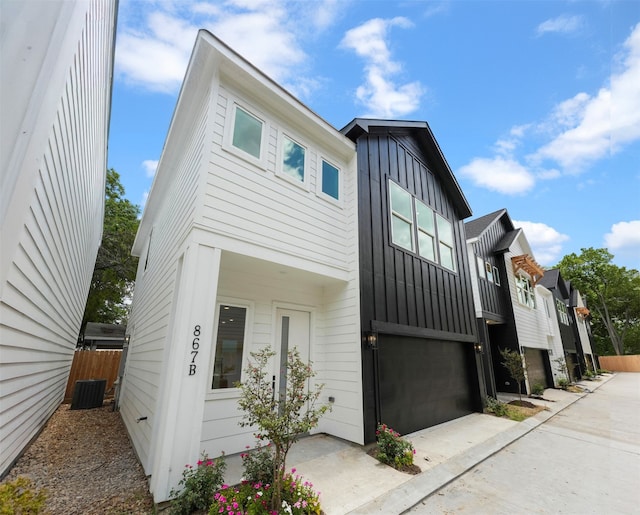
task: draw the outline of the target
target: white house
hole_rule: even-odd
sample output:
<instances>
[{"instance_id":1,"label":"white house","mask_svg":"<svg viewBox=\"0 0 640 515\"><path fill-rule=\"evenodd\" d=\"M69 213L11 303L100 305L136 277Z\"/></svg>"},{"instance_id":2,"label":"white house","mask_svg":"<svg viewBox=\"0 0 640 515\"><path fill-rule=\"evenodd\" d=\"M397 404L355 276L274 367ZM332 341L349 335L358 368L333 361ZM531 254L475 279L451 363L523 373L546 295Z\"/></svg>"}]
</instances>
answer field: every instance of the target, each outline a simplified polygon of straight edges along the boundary
<instances>
[{"instance_id":1,"label":"white house","mask_svg":"<svg viewBox=\"0 0 640 515\"><path fill-rule=\"evenodd\" d=\"M110 106L117 2L112 0L53 0L45 2L0 1L1 24L0 37L0 200L0 474L4 475L26 446L38 433L63 399L102 232L107 141Z\"/></svg>"},{"instance_id":2,"label":"white house","mask_svg":"<svg viewBox=\"0 0 640 515\"><path fill-rule=\"evenodd\" d=\"M582 348L586 369L594 373L598 368L597 364L591 344L590 334L589 319L588 319L590 312L586 306L580 291L571 286L571 302L570 304L576 324L578 339Z\"/></svg>"},{"instance_id":3,"label":"white house","mask_svg":"<svg viewBox=\"0 0 640 515\"><path fill-rule=\"evenodd\" d=\"M322 419L317 430L362 444L363 429L358 282L358 246L355 144L211 34L201 30L198 35L132 252L140 258L129 328L130 343L119 402L122 416L149 481L156 503L167 499L170 489L176 486L185 464L194 462L203 450L211 456L241 452L254 442L251 428L240 428L239 390L232 385L241 379L251 351L270 346L279 353L272 365L275 385L279 390L280 357L295 345L318 373L317 381L326 384L321 401L332 402L333 410Z\"/></svg>"}]
</instances>

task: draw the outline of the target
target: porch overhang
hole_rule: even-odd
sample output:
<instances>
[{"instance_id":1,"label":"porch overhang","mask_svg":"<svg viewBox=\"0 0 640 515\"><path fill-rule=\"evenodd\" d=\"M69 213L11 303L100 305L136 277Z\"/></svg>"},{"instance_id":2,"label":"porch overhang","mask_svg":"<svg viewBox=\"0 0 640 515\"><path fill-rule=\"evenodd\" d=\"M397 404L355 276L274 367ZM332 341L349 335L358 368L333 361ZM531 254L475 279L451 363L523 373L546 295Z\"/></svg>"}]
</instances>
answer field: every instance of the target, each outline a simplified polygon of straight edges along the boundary
<instances>
[{"instance_id":1,"label":"porch overhang","mask_svg":"<svg viewBox=\"0 0 640 515\"><path fill-rule=\"evenodd\" d=\"M588 308L584 307L576 307L576 312L581 318L585 319L590 315L590 311Z\"/></svg>"},{"instance_id":2,"label":"porch overhang","mask_svg":"<svg viewBox=\"0 0 640 515\"><path fill-rule=\"evenodd\" d=\"M529 254L526 254L512 257L512 263L515 274L520 270L524 271L530 276L534 286L537 284L544 274L544 270Z\"/></svg>"}]
</instances>

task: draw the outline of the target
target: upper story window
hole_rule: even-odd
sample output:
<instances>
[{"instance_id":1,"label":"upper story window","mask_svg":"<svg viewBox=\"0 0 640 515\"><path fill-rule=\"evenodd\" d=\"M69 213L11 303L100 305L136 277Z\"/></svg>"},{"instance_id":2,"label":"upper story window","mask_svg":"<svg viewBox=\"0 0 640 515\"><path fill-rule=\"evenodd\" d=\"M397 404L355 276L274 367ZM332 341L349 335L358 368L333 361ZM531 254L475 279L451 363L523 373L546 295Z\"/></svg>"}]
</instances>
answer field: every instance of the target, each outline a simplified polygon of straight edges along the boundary
<instances>
[{"instance_id":1,"label":"upper story window","mask_svg":"<svg viewBox=\"0 0 640 515\"><path fill-rule=\"evenodd\" d=\"M479 277L484 278L486 279L485 270L485 263L482 258L483 257L477 256L476 255L477 264L477 268Z\"/></svg>"},{"instance_id":2,"label":"upper story window","mask_svg":"<svg viewBox=\"0 0 640 515\"><path fill-rule=\"evenodd\" d=\"M321 192L336 200L340 200L340 170L335 166L323 159L321 167Z\"/></svg>"},{"instance_id":3,"label":"upper story window","mask_svg":"<svg viewBox=\"0 0 640 515\"><path fill-rule=\"evenodd\" d=\"M214 358L212 389L232 388L236 382L241 380L247 316L247 307L224 304L219 306L217 334Z\"/></svg>"},{"instance_id":4,"label":"upper story window","mask_svg":"<svg viewBox=\"0 0 640 515\"><path fill-rule=\"evenodd\" d=\"M493 272L494 282L498 287L501 284L500 279L499 273L497 267L493 266Z\"/></svg>"},{"instance_id":5,"label":"upper story window","mask_svg":"<svg viewBox=\"0 0 640 515\"><path fill-rule=\"evenodd\" d=\"M287 136L283 135L282 146L282 173L286 176L302 183L306 182L305 162L306 148Z\"/></svg>"},{"instance_id":6,"label":"upper story window","mask_svg":"<svg viewBox=\"0 0 640 515\"><path fill-rule=\"evenodd\" d=\"M558 318L560 322L566 325L569 325L569 320L567 307L563 301L559 299L556 299L556 309L558 314Z\"/></svg>"},{"instance_id":7,"label":"upper story window","mask_svg":"<svg viewBox=\"0 0 640 515\"><path fill-rule=\"evenodd\" d=\"M391 239L392 243L412 252L417 252L421 257L440 264L447 269L455 271L455 259L453 226L451 222L435 212L428 206L392 181L389 181L390 214L391 222Z\"/></svg>"},{"instance_id":8,"label":"upper story window","mask_svg":"<svg viewBox=\"0 0 640 515\"><path fill-rule=\"evenodd\" d=\"M259 160L261 159L262 143L262 139L264 124L261 120L238 106L236 106L233 130L232 135L232 145Z\"/></svg>"},{"instance_id":9,"label":"upper story window","mask_svg":"<svg viewBox=\"0 0 640 515\"><path fill-rule=\"evenodd\" d=\"M413 215L412 198L410 194L392 182L390 182L391 215L392 221L391 225L392 233L392 242L410 251L414 251L413 238Z\"/></svg>"},{"instance_id":10,"label":"upper story window","mask_svg":"<svg viewBox=\"0 0 640 515\"><path fill-rule=\"evenodd\" d=\"M519 274L516 277L516 287L518 300L520 304L527 306L531 308L535 309L536 305L534 288L529 278Z\"/></svg>"},{"instance_id":11,"label":"upper story window","mask_svg":"<svg viewBox=\"0 0 640 515\"><path fill-rule=\"evenodd\" d=\"M489 282L494 282L493 269L491 263L485 261L485 265L486 277Z\"/></svg>"}]
</instances>

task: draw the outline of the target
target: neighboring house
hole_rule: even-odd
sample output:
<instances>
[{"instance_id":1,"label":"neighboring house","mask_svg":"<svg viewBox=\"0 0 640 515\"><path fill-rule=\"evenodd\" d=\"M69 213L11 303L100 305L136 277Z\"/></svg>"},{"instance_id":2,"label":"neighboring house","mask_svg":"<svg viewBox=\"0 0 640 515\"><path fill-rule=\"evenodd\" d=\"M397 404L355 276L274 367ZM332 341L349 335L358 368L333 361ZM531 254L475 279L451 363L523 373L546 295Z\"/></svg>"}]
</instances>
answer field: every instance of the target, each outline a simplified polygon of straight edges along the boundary
<instances>
[{"instance_id":1,"label":"neighboring house","mask_svg":"<svg viewBox=\"0 0 640 515\"><path fill-rule=\"evenodd\" d=\"M548 352L553 380L552 385L558 387L561 380L568 381L569 377L565 372L566 362L563 348L558 319L556 315L555 301L553 293L543 286L539 284L535 286L535 290L539 304L538 315L538 327L547 338L548 346Z\"/></svg>"},{"instance_id":2,"label":"neighboring house","mask_svg":"<svg viewBox=\"0 0 640 515\"><path fill-rule=\"evenodd\" d=\"M586 305L580 292L568 281L569 285L570 299L570 313L574 321L574 335L577 342L579 340L583 356L586 371L594 372L598 369L596 357L592 349L591 340L590 321L589 323L590 312Z\"/></svg>"},{"instance_id":3,"label":"neighboring house","mask_svg":"<svg viewBox=\"0 0 640 515\"><path fill-rule=\"evenodd\" d=\"M424 122L355 119L342 130L357 145L358 163L358 199L361 328L363 337L362 356L364 403L365 442L375 441L376 422L384 422L403 434L425 428L481 409L480 362L475 350L476 332L463 224L462 220L472 214L469 206L428 125Z\"/></svg>"},{"instance_id":4,"label":"neighboring house","mask_svg":"<svg viewBox=\"0 0 640 515\"><path fill-rule=\"evenodd\" d=\"M82 348L90 350L123 349L125 341L126 326L115 324L95 323L89 322L86 325L83 335L83 340L80 344Z\"/></svg>"},{"instance_id":5,"label":"neighboring house","mask_svg":"<svg viewBox=\"0 0 640 515\"><path fill-rule=\"evenodd\" d=\"M318 431L363 444L361 345L359 302L356 154L355 144L211 34L201 30L198 35L132 252L140 258L128 330L130 341L119 401L122 416L147 476L156 502L165 501L180 479L185 463L192 463L202 454L237 453L254 444L253 429L240 427L239 390L234 384L241 380L251 352L270 346L277 352L270 371L278 394L283 392L283 366L287 350L297 347L303 359L312 360L317 382L326 384L320 401L332 403L332 411L321 419Z\"/></svg>"},{"instance_id":6,"label":"neighboring house","mask_svg":"<svg viewBox=\"0 0 640 515\"><path fill-rule=\"evenodd\" d=\"M555 310L560 332L567 367L570 381L576 381L581 379L585 365L584 357L578 329L575 327L576 323L570 303L570 283L563 279L558 269L546 270L544 276L539 283L553 293Z\"/></svg>"},{"instance_id":7,"label":"neighboring house","mask_svg":"<svg viewBox=\"0 0 640 515\"><path fill-rule=\"evenodd\" d=\"M117 1L46 1L0 2L0 75L2 82L0 97L0 361L0 474L4 475L28 444L39 432L63 399L102 233L108 133Z\"/></svg>"},{"instance_id":8,"label":"neighboring house","mask_svg":"<svg viewBox=\"0 0 640 515\"><path fill-rule=\"evenodd\" d=\"M525 389L530 392L535 383L551 388L556 383L551 360L559 346L559 334L549 317L547 310L549 293L535 287L545 273L535 260L530 246L522 229L515 228L506 210L502 209L465 223L478 330L482 347L483 367L488 395L495 396L497 392L518 392L518 387L502 363L501 351L507 349L515 351L522 355L527 369Z\"/></svg>"}]
</instances>

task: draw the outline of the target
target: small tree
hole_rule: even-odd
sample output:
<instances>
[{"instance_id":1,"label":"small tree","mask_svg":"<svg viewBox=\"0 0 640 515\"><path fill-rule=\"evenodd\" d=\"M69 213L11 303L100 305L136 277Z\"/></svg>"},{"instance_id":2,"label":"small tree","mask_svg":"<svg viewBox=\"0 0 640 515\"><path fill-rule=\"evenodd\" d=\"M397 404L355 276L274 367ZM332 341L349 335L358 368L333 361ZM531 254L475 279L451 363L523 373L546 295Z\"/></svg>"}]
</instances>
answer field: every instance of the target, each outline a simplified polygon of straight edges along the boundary
<instances>
[{"instance_id":1,"label":"small tree","mask_svg":"<svg viewBox=\"0 0 640 515\"><path fill-rule=\"evenodd\" d=\"M521 384L525 379L525 365L520 354L510 349L501 349L500 352L504 360L501 364L507 369L511 378L517 383L518 387L519 400L522 401L521 390Z\"/></svg>"},{"instance_id":2,"label":"small tree","mask_svg":"<svg viewBox=\"0 0 640 515\"><path fill-rule=\"evenodd\" d=\"M315 390L308 387L309 380L316 375L309 364L302 361L296 348L288 352L286 392L278 398L273 390L267 369L268 362L276 353L269 348L265 348L257 352L250 353L252 360L245 370L246 381L234 385L242 390L239 405L244 412L240 427L257 426L260 432L255 434L256 438L271 442L274 448L274 494L272 500L272 509L277 510L281 507L283 482L286 464L286 457L293 444L298 440L299 436L317 426L320 418L330 408L326 404L317 408L316 403L319 398L323 385L316 385Z\"/></svg>"}]
</instances>

